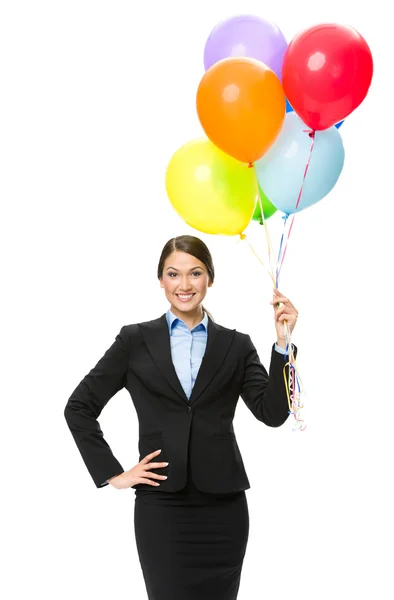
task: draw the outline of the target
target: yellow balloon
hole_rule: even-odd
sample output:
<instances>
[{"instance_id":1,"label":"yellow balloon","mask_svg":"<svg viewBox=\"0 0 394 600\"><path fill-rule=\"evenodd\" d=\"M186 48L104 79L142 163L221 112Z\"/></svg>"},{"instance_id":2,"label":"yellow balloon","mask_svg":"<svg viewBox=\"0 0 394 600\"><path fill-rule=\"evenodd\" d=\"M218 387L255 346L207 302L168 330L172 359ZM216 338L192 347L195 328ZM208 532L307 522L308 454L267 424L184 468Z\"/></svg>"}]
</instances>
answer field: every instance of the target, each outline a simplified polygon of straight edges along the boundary
<instances>
[{"instance_id":1,"label":"yellow balloon","mask_svg":"<svg viewBox=\"0 0 394 600\"><path fill-rule=\"evenodd\" d=\"M257 189L257 181L253 169L226 154L214 145L209 139L201 138L189 142L178 149L172 157L168 165L166 175L166 190L171 203L178 214L190 225L197 230L211 234L235 235L243 232L250 222L255 208Z\"/></svg>"}]
</instances>

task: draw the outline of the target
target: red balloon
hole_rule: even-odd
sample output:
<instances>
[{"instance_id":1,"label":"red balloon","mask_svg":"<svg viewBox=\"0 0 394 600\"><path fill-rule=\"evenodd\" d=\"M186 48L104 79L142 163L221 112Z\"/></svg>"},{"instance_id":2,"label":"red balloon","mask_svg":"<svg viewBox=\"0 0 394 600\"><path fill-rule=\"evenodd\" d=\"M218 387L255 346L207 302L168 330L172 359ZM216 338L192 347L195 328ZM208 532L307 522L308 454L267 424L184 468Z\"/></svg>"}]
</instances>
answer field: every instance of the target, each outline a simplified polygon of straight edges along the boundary
<instances>
[{"instance_id":1,"label":"red balloon","mask_svg":"<svg viewBox=\"0 0 394 600\"><path fill-rule=\"evenodd\" d=\"M345 118L359 106L366 96L372 79L373 69L373 61L370 49L364 38L353 27L335 24L320 24L300 32L290 43L284 56L282 68L282 82L285 94L294 110L305 123L314 130L324 130Z\"/></svg>"}]
</instances>

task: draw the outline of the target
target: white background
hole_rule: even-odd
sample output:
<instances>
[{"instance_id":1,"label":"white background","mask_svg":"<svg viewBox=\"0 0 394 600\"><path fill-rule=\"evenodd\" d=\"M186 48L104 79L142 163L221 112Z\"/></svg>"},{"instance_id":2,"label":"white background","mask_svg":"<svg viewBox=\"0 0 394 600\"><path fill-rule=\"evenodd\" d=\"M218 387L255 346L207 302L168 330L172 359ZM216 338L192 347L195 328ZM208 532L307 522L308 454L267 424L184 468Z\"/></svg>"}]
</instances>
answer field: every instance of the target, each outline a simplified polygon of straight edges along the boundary
<instances>
[{"instance_id":1,"label":"white background","mask_svg":"<svg viewBox=\"0 0 394 600\"><path fill-rule=\"evenodd\" d=\"M195 109L195 93L203 72L203 49L210 31L221 18L251 12L276 22L289 42L300 29L325 21L350 24L362 33L372 49L376 73L368 97L340 128L346 151L345 167L333 192L318 204L296 216L279 286L301 313L293 338L299 349L298 366L307 392L302 415L308 427L301 433L292 432L292 420L273 430L255 419L240 398L234 426L252 487L247 492L250 515L250 534L238 599L304 599L393 598L392 565L393 514L392 341L392 167L391 65L393 31L382 0L372 3L297 1L180 1L2 1L0 11L0 85L2 325L2 540L7 556L1 588L8 586L7 599L147 598L135 545L133 524L134 490L96 489L75 445L62 412L74 388L110 346L122 325L157 318L169 307L155 274L161 249L170 237L187 233L203 238L213 254L217 277L204 302L218 323L250 334L266 367L275 337L269 276L244 241L201 233L185 224L170 206L163 183L167 163L180 145L203 134ZM115 455L127 470L138 462L138 423L130 396L124 389L107 405L99 421ZM253 221L245 232L257 251L265 252L263 229ZM268 222L273 242L277 245L283 222L278 212Z\"/></svg>"}]
</instances>

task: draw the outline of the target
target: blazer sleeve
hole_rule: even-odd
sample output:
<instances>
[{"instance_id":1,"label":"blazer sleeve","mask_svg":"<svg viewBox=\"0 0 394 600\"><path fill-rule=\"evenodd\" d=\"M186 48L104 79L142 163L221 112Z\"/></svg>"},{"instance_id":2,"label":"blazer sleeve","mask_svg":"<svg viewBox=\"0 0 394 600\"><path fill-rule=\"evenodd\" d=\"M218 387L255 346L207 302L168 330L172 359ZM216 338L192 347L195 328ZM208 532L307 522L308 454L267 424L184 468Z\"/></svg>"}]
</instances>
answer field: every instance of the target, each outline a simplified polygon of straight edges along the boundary
<instances>
[{"instance_id":1,"label":"blazer sleeve","mask_svg":"<svg viewBox=\"0 0 394 600\"><path fill-rule=\"evenodd\" d=\"M117 335L115 341L93 368L82 380L73 392L68 400L64 410L64 416L84 462L97 488L108 486L108 479L124 472L123 467L113 454L104 437L97 419L107 402L120 390L125 386L129 359L129 344L126 326L123 326Z\"/></svg>"},{"instance_id":2,"label":"blazer sleeve","mask_svg":"<svg viewBox=\"0 0 394 600\"><path fill-rule=\"evenodd\" d=\"M275 343L272 347L270 367L268 373L262 363L249 335L245 333L245 356L244 375L240 395L247 406L258 420L272 427L277 427L282 425L287 419L289 415L289 409L283 372L283 368L288 359L288 354L284 354L280 353L275 350ZM297 357L297 348L294 344L292 345L294 357ZM288 379L289 371L289 365L286 368L286 376Z\"/></svg>"}]
</instances>

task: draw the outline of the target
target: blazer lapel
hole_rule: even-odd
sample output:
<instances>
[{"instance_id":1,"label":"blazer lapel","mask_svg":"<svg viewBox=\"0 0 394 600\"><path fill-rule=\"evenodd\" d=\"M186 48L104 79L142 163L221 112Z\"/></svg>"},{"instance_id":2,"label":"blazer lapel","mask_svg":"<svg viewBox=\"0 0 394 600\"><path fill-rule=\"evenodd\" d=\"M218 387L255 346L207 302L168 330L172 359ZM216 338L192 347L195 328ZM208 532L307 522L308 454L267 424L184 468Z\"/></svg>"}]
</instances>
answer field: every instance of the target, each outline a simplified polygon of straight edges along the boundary
<instances>
[{"instance_id":1,"label":"blazer lapel","mask_svg":"<svg viewBox=\"0 0 394 600\"><path fill-rule=\"evenodd\" d=\"M219 328L214 321L208 317L208 330L207 345L190 398L188 399L178 378L171 356L171 351L170 336L166 319L166 312L159 318L138 325L145 342L154 362L164 376L177 394L189 405L193 403L203 392L215 375L222 364L232 342L235 330L223 329Z\"/></svg>"}]
</instances>

